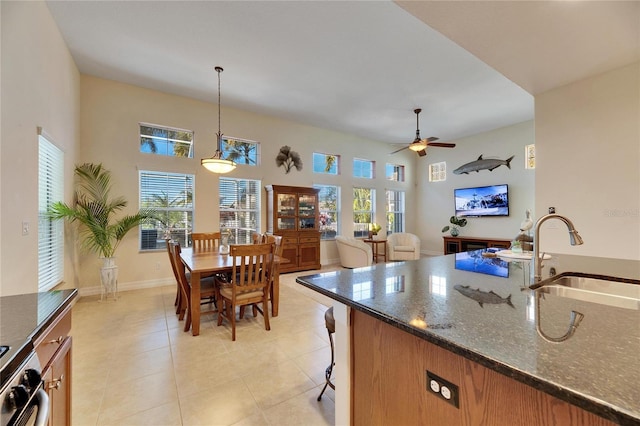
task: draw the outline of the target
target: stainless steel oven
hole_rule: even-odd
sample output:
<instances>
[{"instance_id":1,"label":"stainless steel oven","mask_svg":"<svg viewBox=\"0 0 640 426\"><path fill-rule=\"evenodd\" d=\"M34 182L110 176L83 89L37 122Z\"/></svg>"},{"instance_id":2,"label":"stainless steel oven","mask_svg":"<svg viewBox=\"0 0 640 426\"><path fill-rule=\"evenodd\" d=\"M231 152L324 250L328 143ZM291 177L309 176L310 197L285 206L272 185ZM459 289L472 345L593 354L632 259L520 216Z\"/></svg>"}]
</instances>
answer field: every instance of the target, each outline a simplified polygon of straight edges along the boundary
<instances>
[{"instance_id":1,"label":"stainless steel oven","mask_svg":"<svg viewBox=\"0 0 640 426\"><path fill-rule=\"evenodd\" d=\"M13 374L0 391L0 426L22 426L31 425L45 426L48 420L49 402L48 395L44 389L39 360L35 352L31 352Z\"/></svg>"}]
</instances>

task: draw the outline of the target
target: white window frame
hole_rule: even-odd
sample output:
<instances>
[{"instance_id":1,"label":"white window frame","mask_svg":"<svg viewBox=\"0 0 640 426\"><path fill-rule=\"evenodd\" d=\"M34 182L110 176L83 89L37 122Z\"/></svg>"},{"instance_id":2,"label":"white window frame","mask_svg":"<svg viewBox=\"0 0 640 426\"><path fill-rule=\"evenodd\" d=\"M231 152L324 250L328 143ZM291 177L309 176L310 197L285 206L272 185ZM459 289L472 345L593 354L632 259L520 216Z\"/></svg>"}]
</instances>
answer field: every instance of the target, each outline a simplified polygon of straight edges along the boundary
<instances>
[{"instance_id":1,"label":"white window frame","mask_svg":"<svg viewBox=\"0 0 640 426\"><path fill-rule=\"evenodd\" d=\"M38 128L39 161L38 178L39 193L38 198L38 291L42 292L50 290L62 282L64 278L64 220L51 220L47 215L48 208L55 202L63 201L64 195L64 152L53 143L51 138L40 128Z\"/></svg>"},{"instance_id":2,"label":"white window frame","mask_svg":"<svg viewBox=\"0 0 640 426\"><path fill-rule=\"evenodd\" d=\"M387 163L385 169L386 179L391 181L404 182L405 180L405 166L391 163ZM389 168L393 169L391 173L389 173Z\"/></svg>"},{"instance_id":3,"label":"white window frame","mask_svg":"<svg viewBox=\"0 0 640 426\"><path fill-rule=\"evenodd\" d=\"M405 228L405 220L406 216L405 207L405 198L406 194L405 191L391 190L387 189L385 192L386 227L387 236L395 232L404 232ZM400 218L399 224L396 219Z\"/></svg>"},{"instance_id":4,"label":"white window frame","mask_svg":"<svg viewBox=\"0 0 640 426\"><path fill-rule=\"evenodd\" d=\"M366 237L368 236L369 228L369 224L374 222L375 214L375 195L376 190L373 188L353 187L353 194L354 201L353 210L353 234L355 238ZM369 209L356 209L356 200L359 198L357 193L361 190L370 191L369 201L370 203Z\"/></svg>"},{"instance_id":5,"label":"white window frame","mask_svg":"<svg viewBox=\"0 0 640 426\"><path fill-rule=\"evenodd\" d=\"M446 181L446 162L440 162L438 163L433 163L429 165L429 182L439 182Z\"/></svg>"},{"instance_id":6,"label":"white window frame","mask_svg":"<svg viewBox=\"0 0 640 426\"><path fill-rule=\"evenodd\" d=\"M181 158L193 158L194 154L194 133L192 130L176 128L140 122L139 125L139 146L140 152L144 153ZM166 137L154 135L143 135L142 127L147 127L161 131L167 132ZM190 136L190 140L171 138L169 134L170 132L185 133ZM188 148L187 155L176 155L176 147L181 145L184 145ZM151 139L156 152L144 150L144 146L152 146L149 142L144 141L144 139Z\"/></svg>"},{"instance_id":7,"label":"white window frame","mask_svg":"<svg viewBox=\"0 0 640 426\"><path fill-rule=\"evenodd\" d=\"M340 170L340 155L323 153L318 152L314 152L312 156L312 168L314 173L317 173L333 175L338 175ZM334 158L333 163L329 171L325 169L321 171L316 171L315 168L316 158L320 157L321 155L323 159L323 163L327 163L327 158L332 157Z\"/></svg>"},{"instance_id":8,"label":"white window frame","mask_svg":"<svg viewBox=\"0 0 640 426\"><path fill-rule=\"evenodd\" d=\"M353 158L353 178L374 179L375 177L375 161L357 158ZM364 169L367 168L367 170Z\"/></svg>"},{"instance_id":9,"label":"white window frame","mask_svg":"<svg viewBox=\"0 0 640 426\"><path fill-rule=\"evenodd\" d=\"M139 226L139 249L143 252L166 249L163 240L169 238L175 240L185 247L190 245L190 236L193 229L195 210L195 174L174 173L161 171L139 170L139 205L140 209L154 208L159 219L146 221Z\"/></svg>"},{"instance_id":10,"label":"white window frame","mask_svg":"<svg viewBox=\"0 0 640 426\"><path fill-rule=\"evenodd\" d=\"M260 165L260 143L255 141L234 137L223 136L221 146L222 146L223 158L232 160L239 165L246 165L255 167ZM241 146L249 146L254 149L254 153L250 155L242 155L242 153L235 149L233 149L233 145L237 143ZM250 154L248 150L246 154Z\"/></svg>"},{"instance_id":11,"label":"white window frame","mask_svg":"<svg viewBox=\"0 0 640 426\"><path fill-rule=\"evenodd\" d=\"M339 214L340 210L340 186L334 185L314 184L312 187L320 189L318 196L318 200L320 220L319 226L322 240L333 240L340 231L340 218ZM335 209L329 209L323 201L323 193L331 189L335 189Z\"/></svg>"},{"instance_id":12,"label":"white window frame","mask_svg":"<svg viewBox=\"0 0 640 426\"><path fill-rule=\"evenodd\" d=\"M260 233L261 201L261 180L224 177L219 177L219 213L220 229L229 230L232 235L232 244L248 244L252 243L252 237L253 233ZM237 188L235 193L230 197L225 195L226 189L223 187L227 185L233 185ZM243 185L253 189L249 192L244 200L242 199L240 189Z\"/></svg>"}]
</instances>

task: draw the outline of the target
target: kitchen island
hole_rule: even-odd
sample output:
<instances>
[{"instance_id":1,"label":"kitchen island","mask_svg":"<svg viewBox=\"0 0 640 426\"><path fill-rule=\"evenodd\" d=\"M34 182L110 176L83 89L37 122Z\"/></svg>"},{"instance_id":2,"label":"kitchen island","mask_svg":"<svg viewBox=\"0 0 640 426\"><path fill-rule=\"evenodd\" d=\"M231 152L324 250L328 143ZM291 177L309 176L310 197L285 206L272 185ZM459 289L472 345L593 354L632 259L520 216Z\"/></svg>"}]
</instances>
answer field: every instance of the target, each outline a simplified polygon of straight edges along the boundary
<instances>
[{"instance_id":1,"label":"kitchen island","mask_svg":"<svg viewBox=\"0 0 640 426\"><path fill-rule=\"evenodd\" d=\"M618 307L547 295L536 303L536 293L530 289L530 262L486 257L476 251L300 277L296 281L333 299L336 318L336 424L607 424L640 424L640 310ZM622 277L634 280L640 279L640 262L634 261L553 254L544 264L544 276L573 271ZM572 336L560 343L549 342L537 331L536 320L547 336L561 336L567 332L572 309L585 316Z\"/></svg>"}]
</instances>

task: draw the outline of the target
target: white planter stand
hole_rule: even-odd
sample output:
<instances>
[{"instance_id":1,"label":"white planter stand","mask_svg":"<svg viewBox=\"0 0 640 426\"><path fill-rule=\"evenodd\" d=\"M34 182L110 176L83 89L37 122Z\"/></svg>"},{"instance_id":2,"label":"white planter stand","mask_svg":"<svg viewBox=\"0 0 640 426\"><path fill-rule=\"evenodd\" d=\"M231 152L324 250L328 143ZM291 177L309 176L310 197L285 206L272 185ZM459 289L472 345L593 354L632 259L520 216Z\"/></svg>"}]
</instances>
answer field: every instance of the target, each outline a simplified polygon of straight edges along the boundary
<instances>
[{"instance_id":1,"label":"white planter stand","mask_svg":"<svg viewBox=\"0 0 640 426\"><path fill-rule=\"evenodd\" d=\"M103 258L103 265L100 271L101 285L102 289L101 294L101 301L102 301L112 298L117 301L117 288L118 268L115 264L115 256L110 258Z\"/></svg>"}]
</instances>

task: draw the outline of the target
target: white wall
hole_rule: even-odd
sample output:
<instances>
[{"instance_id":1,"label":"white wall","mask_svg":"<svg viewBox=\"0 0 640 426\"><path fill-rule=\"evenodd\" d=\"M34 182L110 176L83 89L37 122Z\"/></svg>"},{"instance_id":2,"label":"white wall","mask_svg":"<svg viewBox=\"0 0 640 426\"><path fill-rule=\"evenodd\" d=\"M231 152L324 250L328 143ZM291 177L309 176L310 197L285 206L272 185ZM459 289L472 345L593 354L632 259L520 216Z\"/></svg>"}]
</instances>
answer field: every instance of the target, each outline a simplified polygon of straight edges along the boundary
<instances>
[{"instance_id":1,"label":"white wall","mask_svg":"<svg viewBox=\"0 0 640 426\"><path fill-rule=\"evenodd\" d=\"M72 191L73 169L68 166L77 160L79 143L79 73L61 36L44 2L4 2L0 3L1 19L1 109L0 202L1 207L0 228L2 237L0 245L0 296L37 291L38 255L38 143L37 126L41 127L64 152L67 165L65 180L65 194L70 201ZM65 262L65 279L69 286L77 286L74 275L73 250L68 250ZM22 221L30 222L30 235L22 236Z\"/></svg>"},{"instance_id":2,"label":"white wall","mask_svg":"<svg viewBox=\"0 0 640 426\"><path fill-rule=\"evenodd\" d=\"M537 156L536 185L536 212L538 216L546 213L548 206L555 206L557 212L569 216L584 239L584 245L571 248L565 226L557 221L545 223L541 233L541 248L547 251L628 259L640 259L640 62L571 84L537 95L535 101Z\"/></svg>"},{"instance_id":3,"label":"white wall","mask_svg":"<svg viewBox=\"0 0 640 426\"><path fill-rule=\"evenodd\" d=\"M430 148L427 156L418 160L417 174L418 222L418 234L422 243L421 250L425 253L435 255L443 254L443 240L441 230L445 225L449 225L449 219L454 213L454 202L453 193L455 188L461 188L499 184L509 184L510 212L509 217L492 217L468 218L468 225L460 229L460 236L466 236L513 239L519 232L519 228L528 208L534 213L534 185L535 171L525 169L524 150L525 145L534 144L534 125L532 120L515 125L453 141L456 145L455 149L439 148ZM503 165L491 171L487 170L458 175L452 174L454 170L462 165L477 159L481 155L485 158L496 158L504 160L514 155L509 168ZM445 182L429 182L429 164L446 161L447 177Z\"/></svg>"},{"instance_id":4,"label":"white wall","mask_svg":"<svg viewBox=\"0 0 640 426\"><path fill-rule=\"evenodd\" d=\"M200 158L211 156L215 149L215 134L217 130L217 105L84 75L81 79L81 119L82 161L103 163L114 174L114 194L123 195L129 200L129 213L138 209L138 170L155 170L196 174L195 227L196 232L219 229L218 206L218 176L207 172L200 164ZM258 141L261 145L261 165L257 167L239 165L237 169L226 176L261 180L263 186L269 184L308 186L315 184L333 184L341 186L342 226L341 233L352 235L352 188L357 185L376 188L376 222L384 222L384 190L388 188L407 190L407 211L415 212L414 176L415 155L408 150L391 157L387 156L392 149L388 144L367 140L350 135L224 107L222 111L222 130L225 135ZM117 253L121 287L135 288L171 282L172 276L166 252L139 253L137 235L133 231L124 240ZM194 130L195 154L193 159L166 157L139 152L138 122L143 122ZM322 152L340 155L342 168L339 176L329 176L312 173L312 152ZM97 288L99 263L95 255L81 255L80 287L85 290ZM301 155L304 164L302 172L294 170L287 174L275 165L275 158L282 145L288 145ZM375 180L351 178L353 157L376 160ZM385 165L387 161L406 165L407 183L385 181ZM338 258L335 242L321 243L321 264L337 262ZM263 190L261 230L266 230L266 198ZM415 228L414 214L408 214L407 229L412 233ZM407 138L411 140L411 128Z\"/></svg>"}]
</instances>

